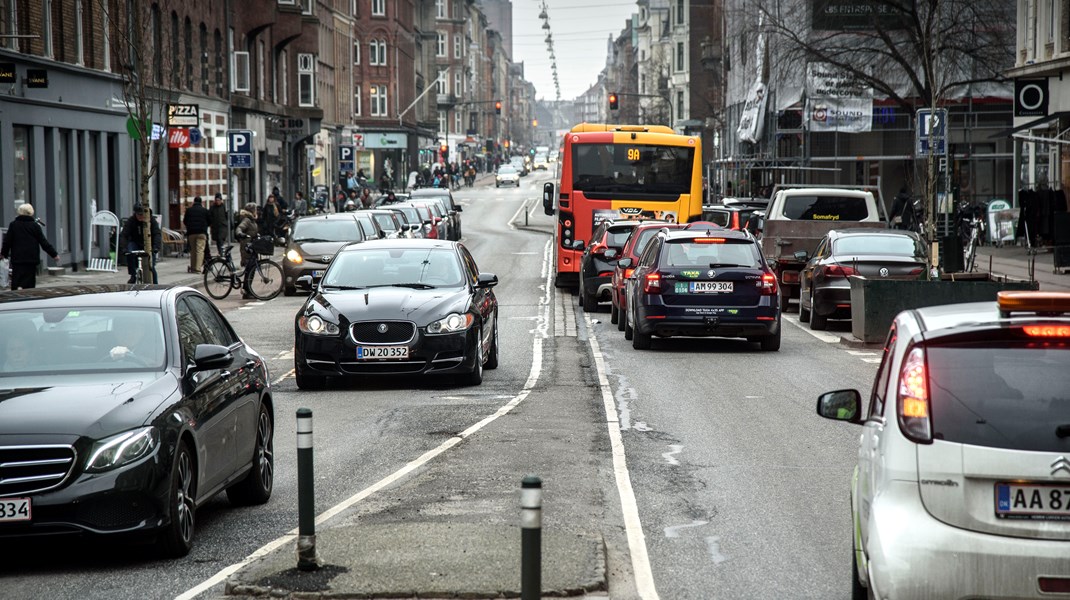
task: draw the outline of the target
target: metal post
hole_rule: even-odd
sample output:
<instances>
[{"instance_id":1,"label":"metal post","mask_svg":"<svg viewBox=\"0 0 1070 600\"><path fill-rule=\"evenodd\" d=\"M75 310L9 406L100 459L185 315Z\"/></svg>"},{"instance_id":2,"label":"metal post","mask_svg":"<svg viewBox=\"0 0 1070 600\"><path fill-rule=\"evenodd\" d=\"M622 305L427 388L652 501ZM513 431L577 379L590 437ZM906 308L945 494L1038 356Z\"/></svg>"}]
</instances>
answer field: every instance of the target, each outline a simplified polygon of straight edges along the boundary
<instances>
[{"instance_id":1,"label":"metal post","mask_svg":"<svg viewBox=\"0 0 1070 600\"><path fill-rule=\"evenodd\" d=\"M521 502L522 547L521 600L538 600L541 595L541 479L534 475L527 475L522 481Z\"/></svg>"},{"instance_id":2,"label":"metal post","mask_svg":"<svg viewBox=\"0 0 1070 600\"><path fill-rule=\"evenodd\" d=\"M297 411L298 494L299 512L299 532L297 548L298 569L302 571L312 571L320 568L320 563L316 556L315 541L315 516L312 425L312 410L300 407Z\"/></svg>"}]
</instances>

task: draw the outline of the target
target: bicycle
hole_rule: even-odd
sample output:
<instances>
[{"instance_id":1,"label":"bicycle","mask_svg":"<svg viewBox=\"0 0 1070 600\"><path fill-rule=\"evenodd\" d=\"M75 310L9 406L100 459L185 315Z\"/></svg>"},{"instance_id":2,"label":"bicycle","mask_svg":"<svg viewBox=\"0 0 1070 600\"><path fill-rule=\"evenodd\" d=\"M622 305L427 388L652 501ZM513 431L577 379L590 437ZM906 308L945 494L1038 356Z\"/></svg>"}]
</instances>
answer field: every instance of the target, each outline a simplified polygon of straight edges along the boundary
<instances>
[{"instance_id":1,"label":"bicycle","mask_svg":"<svg viewBox=\"0 0 1070 600\"><path fill-rule=\"evenodd\" d=\"M124 254L128 257L137 257L135 262L136 266L134 276L134 281L131 285L142 285L145 283L144 278L144 272L142 267L143 259L150 254L144 250L135 250L133 251L129 251Z\"/></svg>"},{"instance_id":2,"label":"bicycle","mask_svg":"<svg viewBox=\"0 0 1070 600\"><path fill-rule=\"evenodd\" d=\"M983 240L984 224L979 211L976 207L964 207L960 213L960 235L963 245L964 271L968 273L973 271L976 266L976 260L977 248Z\"/></svg>"},{"instance_id":3,"label":"bicycle","mask_svg":"<svg viewBox=\"0 0 1070 600\"><path fill-rule=\"evenodd\" d=\"M270 237L259 237L243 244L243 248L257 257L255 264L246 266L243 272L239 273L233 262L232 255L233 244L224 246L223 255L211 259L205 267L204 286L206 293L211 297L218 300L225 299L234 289L242 289L258 300L266 301L275 298L283 291L283 272L281 266L273 260L261 256L268 253L257 251L264 248L256 244L273 244Z\"/></svg>"}]
</instances>

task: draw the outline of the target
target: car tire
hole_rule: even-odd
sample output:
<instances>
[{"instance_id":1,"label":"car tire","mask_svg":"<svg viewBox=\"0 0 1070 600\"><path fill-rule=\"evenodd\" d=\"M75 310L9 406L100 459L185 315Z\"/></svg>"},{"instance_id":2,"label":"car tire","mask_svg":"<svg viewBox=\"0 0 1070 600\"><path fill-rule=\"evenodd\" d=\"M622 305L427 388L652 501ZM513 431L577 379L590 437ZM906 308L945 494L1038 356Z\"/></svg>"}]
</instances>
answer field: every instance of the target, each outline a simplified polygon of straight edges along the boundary
<instances>
[{"instance_id":1,"label":"car tire","mask_svg":"<svg viewBox=\"0 0 1070 600\"><path fill-rule=\"evenodd\" d=\"M273 489L274 471L273 435L274 431L271 416L267 406L262 404L260 408L257 424L257 434L252 461L252 468L244 478L226 489L228 499L235 505L242 506L262 505L269 500Z\"/></svg>"},{"instance_id":2,"label":"car tire","mask_svg":"<svg viewBox=\"0 0 1070 600\"><path fill-rule=\"evenodd\" d=\"M630 313L626 311L621 315L621 319L624 323L623 331L625 340L632 340L634 335L634 330L631 325Z\"/></svg>"},{"instance_id":3,"label":"car tire","mask_svg":"<svg viewBox=\"0 0 1070 600\"><path fill-rule=\"evenodd\" d=\"M873 597L869 589L861 584L858 574L859 568L857 561L857 556L852 547L851 592L851 600L869 600Z\"/></svg>"},{"instance_id":4,"label":"car tire","mask_svg":"<svg viewBox=\"0 0 1070 600\"><path fill-rule=\"evenodd\" d=\"M291 297L296 295L296 288L294 287L284 287L283 291L283 295L287 297Z\"/></svg>"},{"instance_id":5,"label":"car tire","mask_svg":"<svg viewBox=\"0 0 1070 600\"><path fill-rule=\"evenodd\" d=\"M811 306L809 324L811 330L822 331L827 329L827 317L819 314L817 310L813 292L812 291L810 296Z\"/></svg>"},{"instance_id":6,"label":"car tire","mask_svg":"<svg viewBox=\"0 0 1070 600\"><path fill-rule=\"evenodd\" d=\"M633 327L633 332L632 343L633 349L640 350L646 350L651 348L652 340L651 334L647 334L640 331L637 327Z\"/></svg>"},{"instance_id":7,"label":"car tire","mask_svg":"<svg viewBox=\"0 0 1070 600\"><path fill-rule=\"evenodd\" d=\"M788 312L790 305L790 291L785 287L781 287L781 293L779 298L780 310L782 314Z\"/></svg>"},{"instance_id":8,"label":"car tire","mask_svg":"<svg viewBox=\"0 0 1070 600\"><path fill-rule=\"evenodd\" d=\"M781 332L779 328L776 333L771 335L762 337L759 341L761 350L767 352L779 351L781 344Z\"/></svg>"},{"instance_id":9,"label":"car tire","mask_svg":"<svg viewBox=\"0 0 1070 600\"><path fill-rule=\"evenodd\" d=\"M473 349L475 353L475 365L472 371L463 378L467 385L481 385L483 379L484 359L482 353L482 345L480 341L482 334L481 330L476 332L475 344Z\"/></svg>"},{"instance_id":10,"label":"car tire","mask_svg":"<svg viewBox=\"0 0 1070 600\"><path fill-rule=\"evenodd\" d=\"M626 321L626 312L624 308L618 308L618 316L617 327L618 331L623 332L625 327Z\"/></svg>"},{"instance_id":11,"label":"car tire","mask_svg":"<svg viewBox=\"0 0 1070 600\"><path fill-rule=\"evenodd\" d=\"M169 558L176 558L185 556L191 551L195 527L196 471L192 452L185 441L180 441L172 464L169 494L169 520L160 537L158 547L162 555Z\"/></svg>"},{"instance_id":12,"label":"car tire","mask_svg":"<svg viewBox=\"0 0 1070 600\"><path fill-rule=\"evenodd\" d=\"M813 305L811 304L810 308L804 308L803 299L800 293L799 306L799 323L808 323Z\"/></svg>"},{"instance_id":13,"label":"car tire","mask_svg":"<svg viewBox=\"0 0 1070 600\"><path fill-rule=\"evenodd\" d=\"M598 302L596 297L592 294L586 293L585 287L581 289L580 294L582 307L585 312L592 313L597 312L598 308Z\"/></svg>"},{"instance_id":14,"label":"car tire","mask_svg":"<svg viewBox=\"0 0 1070 600\"><path fill-rule=\"evenodd\" d=\"M616 305L611 303L610 312L610 322L615 325L618 324L620 319L619 310Z\"/></svg>"},{"instance_id":15,"label":"car tire","mask_svg":"<svg viewBox=\"0 0 1070 600\"><path fill-rule=\"evenodd\" d=\"M484 369L491 370L498 368L499 358L499 329L497 319L495 319L494 329L491 348L488 354L486 361L484 365Z\"/></svg>"}]
</instances>

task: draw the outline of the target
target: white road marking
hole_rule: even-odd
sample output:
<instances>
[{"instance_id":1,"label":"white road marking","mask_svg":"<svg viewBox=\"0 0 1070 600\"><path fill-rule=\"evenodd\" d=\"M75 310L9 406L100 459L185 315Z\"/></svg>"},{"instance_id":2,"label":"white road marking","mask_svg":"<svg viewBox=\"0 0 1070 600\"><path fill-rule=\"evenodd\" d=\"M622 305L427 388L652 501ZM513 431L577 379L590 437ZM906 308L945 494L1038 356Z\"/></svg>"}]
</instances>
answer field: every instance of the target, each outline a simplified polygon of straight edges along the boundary
<instances>
[{"instance_id":1,"label":"white road marking","mask_svg":"<svg viewBox=\"0 0 1070 600\"><path fill-rule=\"evenodd\" d=\"M293 359L294 357L294 353L293 349L291 349L280 353L274 357L274 360Z\"/></svg>"},{"instance_id":2,"label":"white road marking","mask_svg":"<svg viewBox=\"0 0 1070 600\"><path fill-rule=\"evenodd\" d=\"M847 353L854 356L876 356L877 352L852 350L848 350Z\"/></svg>"},{"instance_id":3,"label":"white road marking","mask_svg":"<svg viewBox=\"0 0 1070 600\"><path fill-rule=\"evenodd\" d=\"M510 229L514 231L518 229L517 228L514 223L521 213L525 211L527 203L527 200L524 200L521 205L510 219L508 220L507 224Z\"/></svg>"},{"instance_id":4,"label":"white road marking","mask_svg":"<svg viewBox=\"0 0 1070 600\"><path fill-rule=\"evenodd\" d=\"M549 297L544 297L540 302L541 324L536 328L540 334L533 339L533 361L529 376L520 392L496 411L438 446L406 464L402 468L352 496L317 516L314 524L318 526L363 500L397 482L477 432L488 424L509 412L530 395L541 374L543 341L547 336ZM177 596L175 600L191 600L208 591L245 566L283 546L297 537L298 529L294 528L278 538L266 544L239 562L224 568L208 579ZM546 242L544 251L542 272L549 278L550 241ZM276 384L292 374L292 370L272 383ZM553 289L548 284L546 290Z\"/></svg>"},{"instance_id":5,"label":"white road marking","mask_svg":"<svg viewBox=\"0 0 1070 600\"><path fill-rule=\"evenodd\" d=\"M536 252L513 252L512 255L537 255L540 253Z\"/></svg>"},{"instance_id":6,"label":"white road marking","mask_svg":"<svg viewBox=\"0 0 1070 600\"><path fill-rule=\"evenodd\" d=\"M881 360L878 356L874 358L862 358L863 361L872 364L878 364L882 361Z\"/></svg>"},{"instance_id":7,"label":"white road marking","mask_svg":"<svg viewBox=\"0 0 1070 600\"><path fill-rule=\"evenodd\" d=\"M658 599L654 582L647 548L638 509L627 466L626 455L612 390L607 377L604 360L596 337L592 334L588 338L595 364L611 442L614 473L624 521L637 591L642 599ZM591 327L589 315L585 314L589 331Z\"/></svg>"},{"instance_id":8,"label":"white road marking","mask_svg":"<svg viewBox=\"0 0 1070 600\"><path fill-rule=\"evenodd\" d=\"M763 396L753 396L747 395L749 396L744 396L745 399L762 399L765 397Z\"/></svg>"},{"instance_id":9,"label":"white road marking","mask_svg":"<svg viewBox=\"0 0 1070 600\"><path fill-rule=\"evenodd\" d=\"M797 318L789 318L783 314L781 316L781 323L789 323L803 331L824 342L829 343L837 343L841 340L840 336L819 331L814 331L800 323Z\"/></svg>"},{"instance_id":10,"label":"white road marking","mask_svg":"<svg viewBox=\"0 0 1070 600\"><path fill-rule=\"evenodd\" d=\"M719 537L715 536L710 536L706 538L708 551L712 560L715 564L719 564L727 560L727 557L721 553L719 546Z\"/></svg>"},{"instance_id":11,"label":"white road marking","mask_svg":"<svg viewBox=\"0 0 1070 600\"><path fill-rule=\"evenodd\" d=\"M701 521L697 520L690 523L690 524L670 526L664 528L665 537L670 538L680 538L680 530L689 528L700 527L708 524L708 521Z\"/></svg>"},{"instance_id":12,"label":"white road marking","mask_svg":"<svg viewBox=\"0 0 1070 600\"><path fill-rule=\"evenodd\" d=\"M684 445L669 445L671 451L662 454L663 458L671 465L679 465L680 463L678 459L673 455L682 453Z\"/></svg>"}]
</instances>

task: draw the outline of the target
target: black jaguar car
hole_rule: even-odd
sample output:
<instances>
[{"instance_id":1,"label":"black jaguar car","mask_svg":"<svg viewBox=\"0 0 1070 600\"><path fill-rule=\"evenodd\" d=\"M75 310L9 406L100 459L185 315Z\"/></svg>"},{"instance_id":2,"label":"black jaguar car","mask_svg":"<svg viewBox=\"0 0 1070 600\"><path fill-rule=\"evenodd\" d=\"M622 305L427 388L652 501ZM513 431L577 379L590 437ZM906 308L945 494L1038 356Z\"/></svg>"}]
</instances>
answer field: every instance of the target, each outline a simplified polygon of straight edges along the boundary
<instances>
[{"instance_id":1,"label":"black jaguar car","mask_svg":"<svg viewBox=\"0 0 1070 600\"><path fill-rule=\"evenodd\" d=\"M267 503L273 488L273 403L267 368L261 356L243 342L212 302L195 290L183 287L80 286L0 292L0 507L0 538L57 534L154 535L163 555L184 556L192 548L196 509L224 489L232 503L242 505Z\"/></svg>"},{"instance_id":2,"label":"black jaguar car","mask_svg":"<svg viewBox=\"0 0 1070 600\"><path fill-rule=\"evenodd\" d=\"M472 386L482 383L484 369L496 369L498 362L498 304L492 289L499 282L493 273L480 273L469 251L461 243L426 239L386 239L348 245L341 248L295 319L295 383L302 389L322 389L329 377L424 374L459 374ZM298 286L313 287L311 277L299 279Z\"/></svg>"}]
</instances>

